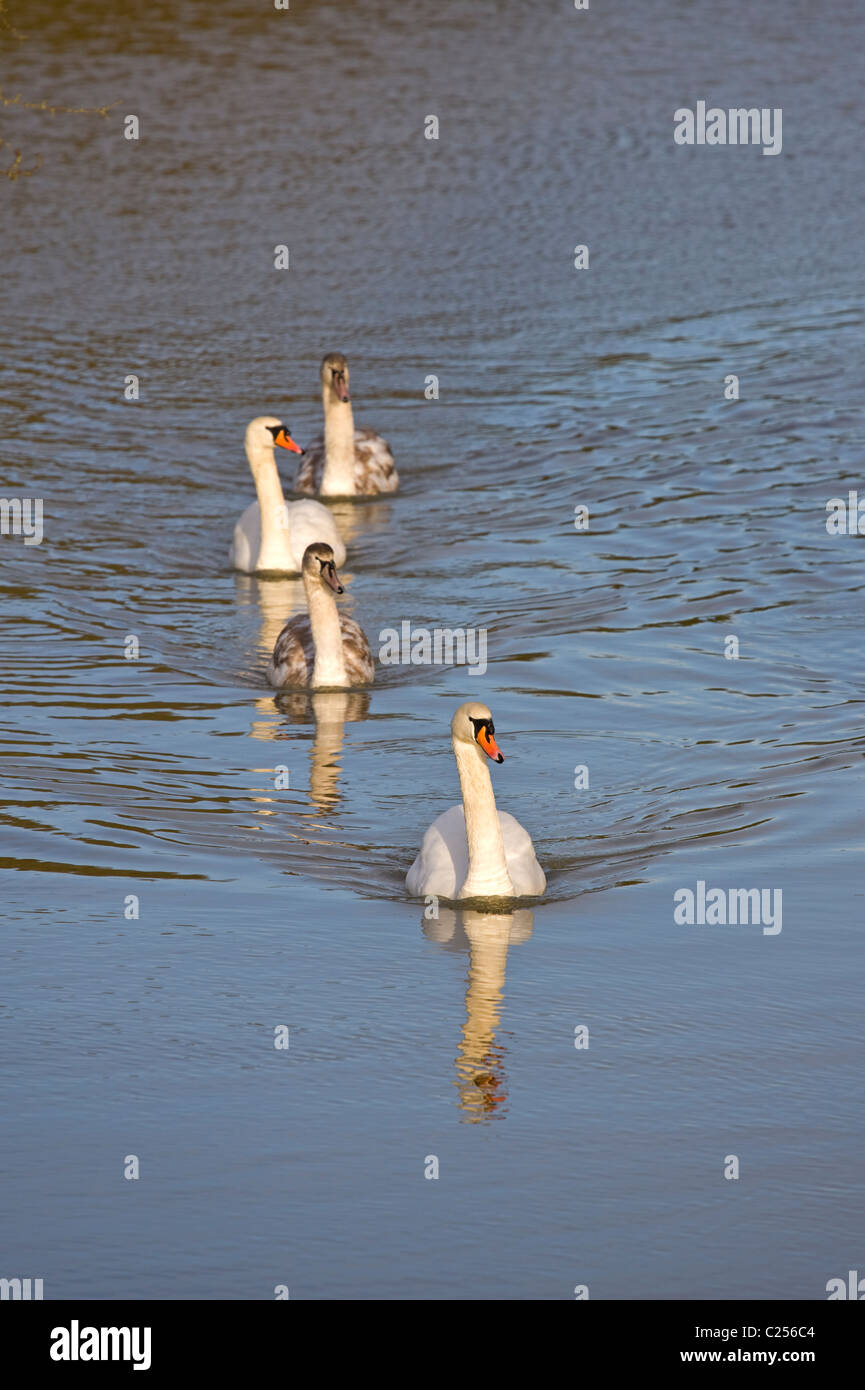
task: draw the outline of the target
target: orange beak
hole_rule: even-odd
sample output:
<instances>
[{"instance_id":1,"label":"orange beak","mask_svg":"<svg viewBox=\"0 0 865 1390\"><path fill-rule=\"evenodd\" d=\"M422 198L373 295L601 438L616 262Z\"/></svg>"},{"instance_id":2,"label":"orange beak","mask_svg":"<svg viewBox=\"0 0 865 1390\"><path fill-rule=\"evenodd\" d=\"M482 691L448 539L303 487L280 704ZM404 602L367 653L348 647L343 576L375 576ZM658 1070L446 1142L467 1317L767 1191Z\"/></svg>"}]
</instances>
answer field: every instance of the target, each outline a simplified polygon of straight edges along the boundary
<instances>
[{"instance_id":1,"label":"orange beak","mask_svg":"<svg viewBox=\"0 0 865 1390\"><path fill-rule=\"evenodd\" d=\"M478 731L477 736L477 740L484 753L494 761L500 764L505 760L495 740L487 731L485 727L481 727Z\"/></svg>"},{"instance_id":2,"label":"orange beak","mask_svg":"<svg viewBox=\"0 0 865 1390\"><path fill-rule=\"evenodd\" d=\"M280 446L292 452L302 455L304 451L287 433L285 429L281 429L275 438L275 443Z\"/></svg>"}]
</instances>

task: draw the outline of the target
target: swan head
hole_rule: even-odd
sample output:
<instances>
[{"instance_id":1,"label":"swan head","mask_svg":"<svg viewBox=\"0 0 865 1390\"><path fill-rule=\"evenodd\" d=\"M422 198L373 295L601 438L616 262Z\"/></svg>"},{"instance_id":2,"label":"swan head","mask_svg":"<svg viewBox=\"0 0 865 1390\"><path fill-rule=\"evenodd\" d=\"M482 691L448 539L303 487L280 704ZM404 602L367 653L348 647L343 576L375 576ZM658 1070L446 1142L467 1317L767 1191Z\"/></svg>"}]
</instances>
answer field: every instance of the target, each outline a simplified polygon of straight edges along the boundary
<instances>
[{"instance_id":1,"label":"swan head","mask_svg":"<svg viewBox=\"0 0 865 1390\"><path fill-rule=\"evenodd\" d=\"M292 439L288 426L276 417L262 416L251 421L247 428L246 435L247 448L258 450L263 448L272 450L277 445L297 454L303 454L303 449Z\"/></svg>"},{"instance_id":2,"label":"swan head","mask_svg":"<svg viewBox=\"0 0 865 1390\"><path fill-rule=\"evenodd\" d=\"M345 356L338 352L327 353L321 364L321 378L324 395L331 400L346 402L350 401L349 390L349 369Z\"/></svg>"},{"instance_id":3,"label":"swan head","mask_svg":"<svg viewBox=\"0 0 865 1390\"><path fill-rule=\"evenodd\" d=\"M339 578L335 565L334 551L329 544L318 542L308 546L303 554L302 571L304 578L313 584L328 588L337 594L342 594L344 590Z\"/></svg>"},{"instance_id":4,"label":"swan head","mask_svg":"<svg viewBox=\"0 0 865 1390\"><path fill-rule=\"evenodd\" d=\"M451 722L452 739L456 742L475 744L494 762L501 764L504 758L495 740L495 733L492 713L486 705L473 701L464 703L456 711Z\"/></svg>"}]
</instances>

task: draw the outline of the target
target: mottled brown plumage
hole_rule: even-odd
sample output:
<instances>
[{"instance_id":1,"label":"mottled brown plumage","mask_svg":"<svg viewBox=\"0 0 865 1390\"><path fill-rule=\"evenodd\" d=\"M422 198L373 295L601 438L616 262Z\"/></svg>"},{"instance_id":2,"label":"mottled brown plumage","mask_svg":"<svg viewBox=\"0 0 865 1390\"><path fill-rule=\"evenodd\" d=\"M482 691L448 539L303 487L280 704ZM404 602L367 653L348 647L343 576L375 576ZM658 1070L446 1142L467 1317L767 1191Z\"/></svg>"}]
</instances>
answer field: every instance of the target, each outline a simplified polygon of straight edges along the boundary
<instances>
[{"instance_id":1,"label":"mottled brown plumage","mask_svg":"<svg viewBox=\"0 0 865 1390\"><path fill-rule=\"evenodd\" d=\"M315 655L315 647L308 614L300 614L288 621L281 631L276 641L267 677L275 687L307 687L312 683ZM374 682L375 666L368 642L359 624L345 614L339 616L348 685L368 685Z\"/></svg>"},{"instance_id":2,"label":"mottled brown plumage","mask_svg":"<svg viewBox=\"0 0 865 1390\"><path fill-rule=\"evenodd\" d=\"M370 429L355 430L349 392L349 368L343 353L329 353L322 362L320 372L325 430L308 448L296 474L295 491L309 495L340 496L371 496L394 493L399 487L399 479L390 448L386 441Z\"/></svg>"},{"instance_id":3,"label":"mottled brown plumage","mask_svg":"<svg viewBox=\"0 0 865 1390\"><path fill-rule=\"evenodd\" d=\"M370 429L356 429L354 434L355 456L354 469L355 493L364 497L397 492L399 484L399 478L388 442ZM318 436L304 451L304 456L297 473L295 483L295 492L316 496L320 491L326 456L323 436Z\"/></svg>"},{"instance_id":4,"label":"mottled brown plumage","mask_svg":"<svg viewBox=\"0 0 865 1390\"><path fill-rule=\"evenodd\" d=\"M338 611L334 594L343 592L333 561L333 550L323 542L308 546L303 558L303 579L309 613L296 615L286 623L276 641L267 674L271 684L276 687L341 687L373 684L375 675L374 660L365 634L354 620Z\"/></svg>"}]
</instances>

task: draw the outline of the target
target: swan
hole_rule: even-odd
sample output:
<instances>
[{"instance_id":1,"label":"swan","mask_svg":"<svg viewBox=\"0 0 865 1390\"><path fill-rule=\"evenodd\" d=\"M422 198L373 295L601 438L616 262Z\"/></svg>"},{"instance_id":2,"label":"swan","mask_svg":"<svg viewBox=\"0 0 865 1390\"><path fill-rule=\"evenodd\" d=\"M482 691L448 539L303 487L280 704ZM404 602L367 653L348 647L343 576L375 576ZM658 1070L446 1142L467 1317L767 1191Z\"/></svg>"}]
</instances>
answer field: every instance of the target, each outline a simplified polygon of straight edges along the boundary
<instances>
[{"instance_id":1,"label":"swan","mask_svg":"<svg viewBox=\"0 0 865 1390\"><path fill-rule=\"evenodd\" d=\"M451 722L452 743L462 792L462 802L440 815L425 832L421 847L407 875L406 885L413 896L435 895L449 900L540 896L547 884L528 833L511 814L497 811L490 775L484 756L499 764L505 761L495 741L493 717L487 705L469 701L458 708Z\"/></svg>"},{"instance_id":2,"label":"swan","mask_svg":"<svg viewBox=\"0 0 865 1390\"><path fill-rule=\"evenodd\" d=\"M320 503L310 500L286 504L275 460L275 444L297 454L303 453L281 421L275 417L261 416L251 421L246 430L245 443L246 454L256 487L257 501L248 506L235 526L229 559L233 567L246 573L263 572L297 573L301 571L304 552L312 542L319 540L332 546L336 564L343 565L346 551L331 513Z\"/></svg>"},{"instance_id":3,"label":"swan","mask_svg":"<svg viewBox=\"0 0 865 1390\"><path fill-rule=\"evenodd\" d=\"M295 616L286 623L276 641L267 674L272 686L342 687L373 684L375 671L374 662L367 638L358 624L346 615L339 613L334 596L345 592L336 571L334 552L330 545L318 542L307 547L303 557L302 575L309 614Z\"/></svg>"},{"instance_id":4,"label":"swan","mask_svg":"<svg viewBox=\"0 0 865 1390\"><path fill-rule=\"evenodd\" d=\"M324 415L324 434L310 445L298 470L295 485L296 492L332 497L365 496L393 493L398 489L399 480L390 448L385 440L370 430L355 430L349 394L349 368L343 353L329 353L322 361L320 372Z\"/></svg>"}]
</instances>

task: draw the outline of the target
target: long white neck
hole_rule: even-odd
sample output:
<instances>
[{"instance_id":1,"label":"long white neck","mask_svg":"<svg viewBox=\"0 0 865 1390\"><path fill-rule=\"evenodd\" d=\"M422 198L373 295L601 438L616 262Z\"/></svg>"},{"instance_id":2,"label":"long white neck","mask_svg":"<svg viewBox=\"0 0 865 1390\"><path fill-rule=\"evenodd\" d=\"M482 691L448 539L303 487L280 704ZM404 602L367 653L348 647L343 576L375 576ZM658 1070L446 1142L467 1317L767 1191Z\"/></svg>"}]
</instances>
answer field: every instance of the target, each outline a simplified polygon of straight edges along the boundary
<instances>
[{"instance_id":1,"label":"long white neck","mask_svg":"<svg viewBox=\"0 0 865 1390\"><path fill-rule=\"evenodd\" d=\"M304 582L314 648L314 659L312 687L348 685L345 665L340 618L334 594L319 581L309 578L305 573Z\"/></svg>"},{"instance_id":2,"label":"long white neck","mask_svg":"<svg viewBox=\"0 0 865 1390\"><path fill-rule=\"evenodd\" d=\"M261 530L261 542L255 567L260 570L290 570L294 568L291 556L287 508L275 460L274 449L246 434L246 453L254 481L260 510Z\"/></svg>"},{"instance_id":3,"label":"long white neck","mask_svg":"<svg viewBox=\"0 0 865 1390\"><path fill-rule=\"evenodd\" d=\"M489 770L484 760L484 755L476 745L453 739L453 747L458 769L464 807L469 861L468 875L458 897L514 897L514 888L508 872L503 842Z\"/></svg>"},{"instance_id":4,"label":"long white neck","mask_svg":"<svg viewBox=\"0 0 865 1390\"><path fill-rule=\"evenodd\" d=\"M355 462L354 423L351 403L338 400L329 386L323 386L323 391L325 462L320 490L322 496L353 496L356 490L354 472Z\"/></svg>"}]
</instances>

